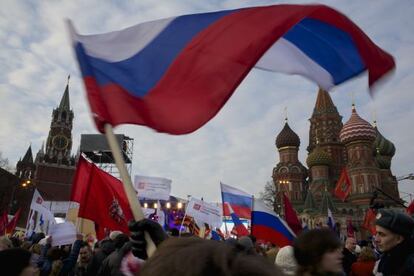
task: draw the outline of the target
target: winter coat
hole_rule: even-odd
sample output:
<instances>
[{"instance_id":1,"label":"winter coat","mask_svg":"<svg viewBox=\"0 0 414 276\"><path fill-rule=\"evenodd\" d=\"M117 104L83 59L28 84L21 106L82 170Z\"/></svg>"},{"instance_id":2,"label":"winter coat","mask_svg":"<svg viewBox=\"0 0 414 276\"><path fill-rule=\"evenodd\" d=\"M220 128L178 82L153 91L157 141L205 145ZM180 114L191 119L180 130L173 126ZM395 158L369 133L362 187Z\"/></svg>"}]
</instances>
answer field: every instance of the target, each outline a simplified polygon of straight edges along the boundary
<instances>
[{"instance_id":1,"label":"winter coat","mask_svg":"<svg viewBox=\"0 0 414 276\"><path fill-rule=\"evenodd\" d=\"M413 241L409 240L404 240L404 241L388 251L383 253L381 257L375 265L374 270L374 275L385 275L383 276L392 275L410 276L414 275L414 248Z\"/></svg>"},{"instance_id":2,"label":"winter coat","mask_svg":"<svg viewBox=\"0 0 414 276\"><path fill-rule=\"evenodd\" d=\"M358 261L352 264L351 268L351 272L350 275L353 276L372 276L373 274L373 269L375 264L375 260L371 260L373 261Z\"/></svg>"}]
</instances>

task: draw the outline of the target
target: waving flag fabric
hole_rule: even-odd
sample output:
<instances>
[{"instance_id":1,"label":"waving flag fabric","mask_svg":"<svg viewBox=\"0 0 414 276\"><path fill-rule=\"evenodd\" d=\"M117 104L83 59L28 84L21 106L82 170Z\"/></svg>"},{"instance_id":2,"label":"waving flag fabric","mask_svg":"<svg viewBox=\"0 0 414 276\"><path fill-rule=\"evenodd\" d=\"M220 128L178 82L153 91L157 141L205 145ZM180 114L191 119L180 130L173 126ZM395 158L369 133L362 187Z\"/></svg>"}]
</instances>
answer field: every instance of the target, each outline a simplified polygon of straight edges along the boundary
<instances>
[{"instance_id":1,"label":"waving flag fabric","mask_svg":"<svg viewBox=\"0 0 414 276\"><path fill-rule=\"evenodd\" d=\"M230 215L233 221L236 232L238 237L245 236L249 235L249 232L240 219L234 212L230 204L228 203L226 203L229 209Z\"/></svg>"},{"instance_id":2,"label":"waving flag fabric","mask_svg":"<svg viewBox=\"0 0 414 276\"><path fill-rule=\"evenodd\" d=\"M328 207L328 209L327 226L333 230L335 230L335 221L332 214L332 212Z\"/></svg>"},{"instance_id":3,"label":"waving flag fabric","mask_svg":"<svg viewBox=\"0 0 414 276\"><path fill-rule=\"evenodd\" d=\"M4 210L0 218L0 236L5 234L6 228L8 224L8 215L6 210Z\"/></svg>"},{"instance_id":4,"label":"waving flag fabric","mask_svg":"<svg viewBox=\"0 0 414 276\"><path fill-rule=\"evenodd\" d=\"M370 86L395 66L393 58L373 43L350 19L333 9L323 5L273 5L180 16L143 23L118 31L96 35L78 35L69 21L70 33L97 127L101 132L105 123L116 125L127 123L145 125L158 131L173 134L183 134L195 131L211 119L224 105L237 87L253 67L278 72L301 75L313 81L326 90L368 70Z\"/></svg>"},{"instance_id":5,"label":"waving flag fabric","mask_svg":"<svg viewBox=\"0 0 414 276\"><path fill-rule=\"evenodd\" d=\"M270 242L280 247L292 244L296 236L283 219L279 217L276 213L270 210L261 200L255 199L253 209L252 216L252 220L251 224L252 234L258 239Z\"/></svg>"},{"instance_id":6,"label":"waving flag fabric","mask_svg":"<svg viewBox=\"0 0 414 276\"><path fill-rule=\"evenodd\" d=\"M6 233L12 234L14 231L17 225L17 223L20 217L21 213L21 208L19 208L16 213L15 213L13 218L9 221L7 226L6 229Z\"/></svg>"},{"instance_id":7,"label":"waving flag fabric","mask_svg":"<svg viewBox=\"0 0 414 276\"><path fill-rule=\"evenodd\" d=\"M341 172L341 174L339 178L336 186L334 192L335 196L342 200L342 201L346 201L345 200L351 191L352 185L351 186L351 181L349 177L347 172L346 167L344 167Z\"/></svg>"},{"instance_id":8,"label":"waving flag fabric","mask_svg":"<svg viewBox=\"0 0 414 276\"><path fill-rule=\"evenodd\" d=\"M251 218L251 214L253 201L253 196L241 190L231 186L221 183L220 182L221 188L222 199L223 205L223 216L230 216L231 214L229 207L230 205L235 214L240 218L244 218L249 219Z\"/></svg>"},{"instance_id":9,"label":"waving flag fabric","mask_svg":"<svg viewBox=\"0 0 414 276\"><path fill-rule=\"evenodd\" d=\"M284 209L285 215L285 219L290 228L293 230L296 235L300 234L302 230L302 224L299 219L296 212L291 203L289 199L286 195L287 194L283 194Z\"/></svg>"},{"instance_id":10,"label":"waving flag fabric","mask_svg":"<svg viewBox=\"0 0 414 276\"><path fill-rule=\"evenodd\" d=\"M79 210L78 217L85 218L94 221L98 239L103 239L106 234L106 230L119 230L125 233L129 233L127 222L133 218L132 212L126 195L120 180L102 170L92 163L88 162L82 155L78 162L75 176L72 185L71 200L75 201L79 203Z\"/></svg>"}]
</instances>

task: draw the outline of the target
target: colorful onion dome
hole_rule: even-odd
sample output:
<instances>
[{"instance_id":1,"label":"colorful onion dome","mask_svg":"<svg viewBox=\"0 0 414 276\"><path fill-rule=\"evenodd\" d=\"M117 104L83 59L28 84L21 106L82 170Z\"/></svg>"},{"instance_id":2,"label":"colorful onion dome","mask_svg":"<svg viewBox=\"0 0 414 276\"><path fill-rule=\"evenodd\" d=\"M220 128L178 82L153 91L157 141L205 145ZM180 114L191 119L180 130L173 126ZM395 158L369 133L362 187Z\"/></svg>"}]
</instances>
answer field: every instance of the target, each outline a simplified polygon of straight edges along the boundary
<instances>
[{"instance_id":1,"label":"colorful onion dome","mask_svg":"<svg viewBox=\"0 0 414 276\"><path fill-rule=\"evenodd\" d=\"M375 157L375 161L377 165L380 169L390 169L391 167L391 157L384 156L379 154L378 153Z\"/></svg>"},{"instance_id":2,"label":"colorful onion dome","mask_svg":"<svg viewBox=\"0 0 414 276\"><path fill-rule=\"evenodd\" d=\"M381 155L391 157L393 157L395 154L396 149L393 143L384 137L378 130L376 126L375 126L374 130L375 129L377 134L376 138L374 142L374 147L375 153Z\"/></svg>"},{"instance_id":3,"label":"colorful onion dome","mask_svg":"<svg viewBox=\"0 0 414 276\"><path fill-rule=\"evenodd\" d=\"M316 146L314 150L309 154L306 160L306 162L309 168L319 165L319 166L323 165L328 166L332 163L332 160L329 154L327 153L322 149L318 146Z\"/></svg>"},{"instance_id":4,"label":"colorful onion dome","mask_svg":"<svg viewBox=\"0 0 414 276\"><path fill-rule=\"evenodd\" d=\"M340 133L340 139L342 143L347 143L358 140L365 140L374 141L377 135L376 130L371 126L372 125L360 117L357 113L354 104L352 107L352 113L350 118L344 125Z\"/></svg>"},{"instance_id":5,"label":"colorful onion dome","mask_svg":"<svg viewBox=\"0 0 414 276\"><path fill-rule=\"evenodd\" d=\"M284 127L281 132L277 135L275 144L278 149L289 146L298 147L300 146L300 141L299 137L289 126L287 122L286 122Z\"/></svg>"}]
</instances>

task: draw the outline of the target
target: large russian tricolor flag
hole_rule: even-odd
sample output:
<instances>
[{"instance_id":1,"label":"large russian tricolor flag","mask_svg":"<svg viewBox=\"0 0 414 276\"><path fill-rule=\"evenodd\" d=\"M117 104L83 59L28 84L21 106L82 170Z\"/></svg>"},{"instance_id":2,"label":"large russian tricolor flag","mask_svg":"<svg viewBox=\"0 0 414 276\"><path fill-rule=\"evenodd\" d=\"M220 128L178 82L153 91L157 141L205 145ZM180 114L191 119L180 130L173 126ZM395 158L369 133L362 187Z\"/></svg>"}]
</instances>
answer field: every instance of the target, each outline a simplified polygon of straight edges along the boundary
<instances>
[{"instance_id":1,"label":"large russian tricolor flag","mask_svg":"<svg viewBox=\"0 0 414 276\"><path fill-rule=\"evenodd\" d=\"M81 35L69 24L70 33L96 124L99 130L103 132L104 124L108 123L114 126L126 123L145 125L158 131L173 134L183 134L195 131L215 116L252 68L302 75L326 90L368 70L370 86L396 66L390 55L374 44L362 30L343 14L325 5L273 5L180 16L143 23L118 31L95 35Z\"/></svg>"},{"instance_id":2,"label":"large russian tricolor flag","mask_svg":"<svg viewBox=\"0 0 414 276\"><path fill-rule=\"evenodd\" d=\"M237 188L221 183L220 182L221 188L222 199L223 207L223 216L231 216L232 212L240 218L251 219L251 214L253 202L253 195L247 193ZM230 205L231 209L227 206Z\"/></svg>"},{"instance_id":3,"label":"large russian tricolor flag","mask_svg":"<svg viewBox=\"0 0 414 276\"><path fill-rule=\"evenodd\" d=\"M296 237L294 233L289 227L285 221L281 218L274 212L269 209L261 200L255 199L252 213L251 228L251 233L258 239L270 242L280 247L291 245Z\"/></svg>"}]
</instances>

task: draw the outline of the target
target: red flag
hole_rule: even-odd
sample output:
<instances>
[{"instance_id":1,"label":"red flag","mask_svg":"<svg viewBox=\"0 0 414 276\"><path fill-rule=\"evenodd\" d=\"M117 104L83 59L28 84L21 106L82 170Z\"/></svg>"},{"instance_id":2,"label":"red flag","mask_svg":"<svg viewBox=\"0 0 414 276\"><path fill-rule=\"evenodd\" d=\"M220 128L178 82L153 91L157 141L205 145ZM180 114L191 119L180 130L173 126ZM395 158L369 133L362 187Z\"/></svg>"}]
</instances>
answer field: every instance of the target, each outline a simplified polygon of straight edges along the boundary
<instances>
[{"instance_id":1,"label":"red flag","mask_svg":"<svg viewBox=\"0 0 414 276\"><path fill-rule=\"evenodd\" d=\"M6 233L12 234L15 228L16 228L17 222L19 220L21 212L21 208L19 208L17 212L16 212L14 216L7 225L6 229Z\"/></svg>"},{"instance_id":2,"label":"red flag","mask_svg":"<svg viewBox=\"0 0 414 276\"><path fill-rule=\"evenodd\" d=\"M355 233L354 228L352 224L352 220L353 219L349 218L347 220L347 237L354 237L355 239Z\"/></svg>"},{"instance_id":3,"label":"red flag","mask_svg":"<svg viewBox=\"0 0 414 276\"><path fill-rule=\"evenodd\" d=\"M339 178L336 186L334 192L335 196L343 201L345 201L345 200L351 191L351 187L352 187L350 179L347 172L346 167L344 167Z\"/></svg>"},{"instance_id":4,"label":"red flag","mask_svg":"<svg viewBox=\"0 0 414 276\"><path fill-rule=\"evenodd\" d=\"M406 211L409 215L410 215L414 214L414 199L407 208Z\"/></svg>"},{"instance_id":5,"label":"red flag","mask_svg":"<svg viewBox=\"0 0 414 276\"><path fill-rule=\"evenodd\" d=\"M93 165L92 163L87 161L83 156L81 156L78 161L74 179L73 180L71 194L70 201L78 202L79 203L85 201L85 198L88 187L89 186L84 183L89 183L91 175L93 175L91 173Z\"/></svg>"},{"instance_id":6,"label":"red flag","mask_svg":"<svg viewBox=\"0 0 414 276\"><path fill-rule=\"evenodd\" d=\"M6 210L5 210L0 218L0 236L5 234L6 229L8 222L8 215Z\"/></svg>"},{"instance_id":7,"label":"red flag","mask_svg":"<svg viewBox=\"0 0 414 276\"><path fill-rule=\"evenodd\" d=\"M362 227L369 231L373 235L377 234L376 233L375 223L376 215L375 211L371 208L369 208L366 213Z\"/></svg>"},{"instance_id":8,"label":"red flag","mask_svg":"<svg viewBox=\"0 0 414 276\"><path fill-rule=\"evenodd\" d=\"M79 160L77 170L73 184L71 199L79 202L80 206L78 216L84 218L94 221L98 227L97 235L98 239L104 238L105 229L110 230L119 230L125 233L129 233L127 222L133 218L132 212L129 205L128 200L122 185L121 181L109 174L103 171L93 164L89 163L82 156Z\"/></svg>"},{"instance_id":9,"label":"red flag","mask_svg":"<svg viewBox=\"0 0 414 276\"><path fill-rule=\"evenodd\" d=\"M302 230L302 225L298 217L296 212L291 204L291 203L288 197L284 194L283 193L284 208L285 216L285 220L289 226L296 235L300 234Z\"/></svg>"}]
</instances>

